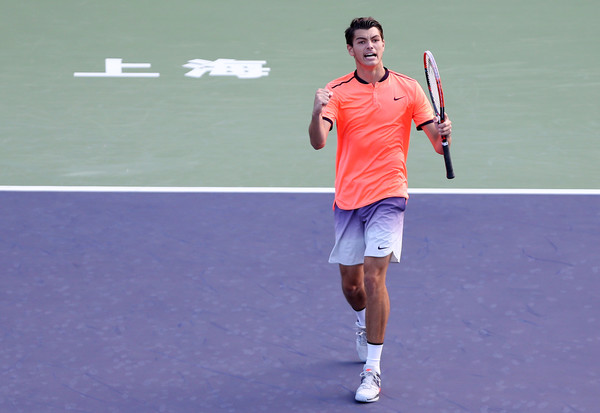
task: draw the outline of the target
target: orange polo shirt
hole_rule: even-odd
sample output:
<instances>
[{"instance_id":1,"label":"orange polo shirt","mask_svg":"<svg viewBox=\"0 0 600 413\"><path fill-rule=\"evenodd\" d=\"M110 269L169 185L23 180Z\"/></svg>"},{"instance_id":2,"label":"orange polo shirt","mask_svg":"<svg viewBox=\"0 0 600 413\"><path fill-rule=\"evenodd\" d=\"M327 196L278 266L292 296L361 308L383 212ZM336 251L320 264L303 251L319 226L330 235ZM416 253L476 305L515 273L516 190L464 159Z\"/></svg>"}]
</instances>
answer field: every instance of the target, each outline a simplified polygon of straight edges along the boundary
<instances>
[{"instance_id":1,"label":"orange polo shirt","mask_svg":"<svg viewBox=\"0 0 600 413\"><path fill-rule=\"evenodd\" d=\"M339 208L347 210L359 208L389 197L408 197L406 162L409 145L411 121L415 123L418 129L433 120L433 110L423 90L416 80L386 69L384 77L374 85L359 78L355 71L329 83L326 88L333 92L333 96L323 110L322 115L324 119L337 126L338 145L336 159L335 203Z\"/></svg>"}]
</instances>

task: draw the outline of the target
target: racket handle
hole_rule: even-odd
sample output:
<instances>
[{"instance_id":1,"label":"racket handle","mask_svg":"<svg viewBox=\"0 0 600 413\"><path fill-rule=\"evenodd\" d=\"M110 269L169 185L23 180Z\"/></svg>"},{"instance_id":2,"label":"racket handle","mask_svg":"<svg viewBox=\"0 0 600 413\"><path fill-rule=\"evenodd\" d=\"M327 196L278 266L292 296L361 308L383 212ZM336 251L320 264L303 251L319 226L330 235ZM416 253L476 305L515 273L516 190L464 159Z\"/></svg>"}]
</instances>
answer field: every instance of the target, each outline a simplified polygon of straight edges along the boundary
<instances>
[{"instance_id":1,"label":"racket handle","mask_svg":"<svg viewBox=\"0 0 600 413\"><path fill-rule=\"evenodd\" d=\"M449 146L446 140L444 138L443 145L443 152L446 170L447 179L452 179L455 177L451 160Z\"/></svg>"}]
</instances>

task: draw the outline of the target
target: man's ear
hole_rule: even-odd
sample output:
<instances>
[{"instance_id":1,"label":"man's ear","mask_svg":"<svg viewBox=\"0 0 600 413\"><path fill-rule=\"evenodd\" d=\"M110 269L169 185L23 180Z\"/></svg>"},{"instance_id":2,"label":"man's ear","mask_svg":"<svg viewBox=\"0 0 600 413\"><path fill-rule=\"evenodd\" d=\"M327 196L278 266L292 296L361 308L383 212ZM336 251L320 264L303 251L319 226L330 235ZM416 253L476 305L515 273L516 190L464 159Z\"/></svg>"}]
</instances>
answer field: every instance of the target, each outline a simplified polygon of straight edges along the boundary
<instances>
[{"instance_id":1,"label":"man's ear","mask_svg":"<svg viewBox=\"0 0 600 413\"><path fill-rule=\"evenodd\" d=\"M354 57L354 55L353 46L349 45L347 45L347 49L349 54L350 54L350 56Z\"/></svg>"}]
</instances>

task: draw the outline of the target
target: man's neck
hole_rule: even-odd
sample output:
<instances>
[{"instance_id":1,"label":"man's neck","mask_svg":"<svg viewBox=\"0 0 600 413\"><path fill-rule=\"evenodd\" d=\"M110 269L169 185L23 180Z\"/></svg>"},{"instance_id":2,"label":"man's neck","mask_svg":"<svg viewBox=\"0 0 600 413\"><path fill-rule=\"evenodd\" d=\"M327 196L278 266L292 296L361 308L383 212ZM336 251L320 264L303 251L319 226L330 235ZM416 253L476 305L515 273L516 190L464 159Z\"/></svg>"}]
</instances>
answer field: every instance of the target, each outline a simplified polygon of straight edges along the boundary
<instances>
[{"instance_id":1,"label":"man's neck","mask_svg":"<svg viewBox=\"0 0 600 413\"><path fill-rule=\"evenodd\" d=\"M378 65L380 66L372 67L357 66L356 70L359 77L368 83L375 84L381 80L385 75L386 71L383 65Z\"/></svg>"}]
</instances>

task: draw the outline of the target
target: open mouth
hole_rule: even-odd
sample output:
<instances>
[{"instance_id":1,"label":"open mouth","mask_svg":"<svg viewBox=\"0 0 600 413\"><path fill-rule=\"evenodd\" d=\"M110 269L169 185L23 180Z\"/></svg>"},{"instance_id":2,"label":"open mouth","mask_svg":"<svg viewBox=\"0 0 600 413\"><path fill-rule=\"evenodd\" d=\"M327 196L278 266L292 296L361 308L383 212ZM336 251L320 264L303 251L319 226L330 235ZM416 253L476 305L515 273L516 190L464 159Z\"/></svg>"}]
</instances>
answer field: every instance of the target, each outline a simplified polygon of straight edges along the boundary
<instances>
[{"instance_id":1,"label":"open mouth","mask_svg":"<svg viewBox=\"0 0 600 413\"><path fill-rule=\"evenodd\" d=\"M375 58L378 56L374 53L368 53L364 55L366 59L367 58Z\"/></svg>"}]
</instances>

